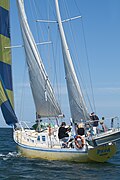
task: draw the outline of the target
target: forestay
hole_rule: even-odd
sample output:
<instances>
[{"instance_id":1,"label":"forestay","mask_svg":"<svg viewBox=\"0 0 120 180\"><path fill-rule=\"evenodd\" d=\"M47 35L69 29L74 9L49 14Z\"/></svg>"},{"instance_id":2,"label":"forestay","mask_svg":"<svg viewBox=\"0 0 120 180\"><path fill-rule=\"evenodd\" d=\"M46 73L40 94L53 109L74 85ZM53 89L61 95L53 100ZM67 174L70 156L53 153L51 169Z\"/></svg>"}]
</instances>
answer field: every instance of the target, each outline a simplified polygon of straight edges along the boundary
<instances>
[{"instance_id":1,"label":"forestay","mask_svg":"<svg viewBox=\"0 0 120 180\"><path fill-rule=\"evenodd\" d=\"M69 50L66 39L64 31L62 24L60 13L58 2L58 0L55 0L57 16L58 20L60 36L61 38L62 48L64 63L66 79L68 92L70 108L71 112L71 115L74 122L81 122L79 121L89 119L89 117L85 103L83 97L81 89L77 78L73 64Z\"/></svg>"},{"instance_id":2,"label":"forestay","mask_svg":"<svg viewBox=\"0 0 120 180\"><path fill-rule=\"evenodd\" d=\"M24 8L24 1L22 0L17 0L17 4L18 8L19 16L21 27L23 40L26 57L27 64L28 66L30 82L31 87L36 108L36 112L41 116L39 117L55 117L61 114L61 111L59 106L56 100L51 84L48 78L48 76L46 72L41 58L33 37L28 24L27 19Z\"/></svg>"}]
</instances>

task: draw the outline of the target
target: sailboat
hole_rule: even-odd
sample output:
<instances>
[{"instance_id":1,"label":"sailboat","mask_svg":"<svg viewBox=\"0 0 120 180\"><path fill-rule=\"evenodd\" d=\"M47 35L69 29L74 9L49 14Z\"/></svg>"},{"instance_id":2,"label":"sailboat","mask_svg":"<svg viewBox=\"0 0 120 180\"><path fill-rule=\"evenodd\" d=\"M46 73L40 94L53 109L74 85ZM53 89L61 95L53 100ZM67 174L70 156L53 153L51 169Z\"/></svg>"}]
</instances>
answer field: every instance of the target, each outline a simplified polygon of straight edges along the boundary
<instances>
[{"instance_id":1,"label":"sailboat","mask_svg":"<svg viewBox=\"0 0 120 180\"><path fill-rule=\"evenodd\" d=\"M9 8L9 1L7 0L6 1L2 0L0 3L0 17L2 24L0 28L0 45L1 50L0 63L0 103L2 112L5 120L7 124L13 127L13 137L15 142L18 146L18 148L22 155L31 158L39 158L51 160L56 160L80 162L87 162L91 161L100 162L104 162L108 160L113 157L116 152L116 143L120 138L120 128L112 128L105 132L100 133L91 135L91 139L90 141L86 135L81 136L76 134L76 123L83 123L84 125L91 122L88 110L81 90L70 53L64 30L61 18L58 0L55 0L55 4L56 10L57 20L61 42L66 80L67 87L71 114L71 131L67 142L65 142L61 139L58 138L59 124L59 118L64 118L64 116L57 100L51 83L47 73L33 36L28 23L25 11L24 4L24 0L17 0L17 5L22 36L28 69L31 88L36 110L36 117L37 125L36 129L31 128L22 126L17 117L14 110L14 99L12 81L11 54L11 48L5 48L10 47ZM53 128L49 122L46 127L42 127L41 121L44 121L44 119L53 119L55 124Z\"/></svg>"}]
</instances>

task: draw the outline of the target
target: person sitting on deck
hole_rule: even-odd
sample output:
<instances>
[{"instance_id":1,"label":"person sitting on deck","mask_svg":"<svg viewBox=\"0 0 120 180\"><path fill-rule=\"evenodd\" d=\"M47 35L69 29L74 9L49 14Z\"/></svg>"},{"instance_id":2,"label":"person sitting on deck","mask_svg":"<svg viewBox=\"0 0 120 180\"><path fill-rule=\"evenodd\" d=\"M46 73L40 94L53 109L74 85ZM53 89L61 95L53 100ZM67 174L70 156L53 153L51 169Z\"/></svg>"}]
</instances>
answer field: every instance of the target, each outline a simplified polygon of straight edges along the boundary
<instances>
[{"instance_id":1,"label":"person sitting on deck","mask_svg":"<svg viewBox=\"0 0 120 180\"><path fill-rule=\"evenodd\" d=\"M40 132L43 130L42 120L41 119L37 119L36 121L36 125L35 123L32 127L35 131Z\"/></svg>"},{"instance_id":2,"label":"person sitting on deck","mask_svg":"<svg viewBox=\"0 0 120 180\"><path fill-rule=\"evenodd\" d=\"M68 128L64 127L66 126L66 123L64 122L62 122L58 132L58 138L61 140L66 139L67 141L69 136L68 132Z\"/></svg>"},{"instance_id":3,"label":"person sitting on deck","mask_svg":"<svg viewBox=\"0 0 120 180\"><path fill-rule=\"evenodd\" d=\"M63 148L68 147L69 139L69 134L68 134L71 130L71 128L66 128L65 125L66 127L66 123L64 122L62 122L60 127L58 131L58 137L60 141L61 143L62 141L62 147L65 147Z\"/></svg>"},{"instance_id":4,"label":"person sitting on deck","mask_svg":"<svg viewBox=\"0 0 120 180\"><path fill-rule=\"evenodd\" d=\"M81 123L78 125L77 134L82 136L83 135L85 134L85 131L83 123Z\"/></svg>"},{"instance_id":5,"label":"person sitting on deck","mask_svg":"<svg viewBox=\"0 0 120 180\"><path fill-rule=\"evenodd\" d=\"M64 122L62 122L60 127L58 131L58 137L60 141L62 149L63 148L74 148L73 143L74 138L72 136L71 139L69 134L71 131L71 127L69 126L70 127L66 127L66 123Z\"/></svg>"}]
</instances>

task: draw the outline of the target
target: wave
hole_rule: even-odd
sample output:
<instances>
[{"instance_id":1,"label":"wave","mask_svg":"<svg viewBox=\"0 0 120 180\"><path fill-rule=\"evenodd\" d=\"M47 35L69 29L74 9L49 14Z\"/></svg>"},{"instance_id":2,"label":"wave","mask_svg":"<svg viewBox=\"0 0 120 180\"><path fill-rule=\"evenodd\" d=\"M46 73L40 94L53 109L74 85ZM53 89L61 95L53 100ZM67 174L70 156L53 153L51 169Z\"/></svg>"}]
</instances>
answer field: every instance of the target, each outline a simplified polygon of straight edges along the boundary
<instances>
[{"instance_id":1,"label":"wave","mask_svg":"<svg viewBox=\"0 0 120 180\"><path fill-rule=\"evenodd\" d=\"M18 157L21 155L20 153L16 152L10 152L7 154L0 154L0 158L4 159L2 160L7 160L11 158Z\"/></svg>"}]
</instances>

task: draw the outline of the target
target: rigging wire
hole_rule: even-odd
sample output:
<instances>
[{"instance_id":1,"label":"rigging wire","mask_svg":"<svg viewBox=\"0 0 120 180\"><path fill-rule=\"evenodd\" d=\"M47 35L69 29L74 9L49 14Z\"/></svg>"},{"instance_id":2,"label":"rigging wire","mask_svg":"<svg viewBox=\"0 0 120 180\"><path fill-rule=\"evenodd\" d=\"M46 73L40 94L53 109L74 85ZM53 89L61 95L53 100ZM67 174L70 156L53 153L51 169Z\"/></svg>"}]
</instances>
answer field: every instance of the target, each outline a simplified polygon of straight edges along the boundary
<instances>
[{"instance_id":1,"label":"rigging wire","mask_svg":"<svg viewBox=\"0 0 120 180\"><path fill-rule=\"evenodd\" d=\"M49 24L50 16L50 11L49 4L49 0L48 1L47 12L48 20L48 24L47 28L48 32L47 31L48 35L48 42L50 41L50 22ZM50 67L49 70L50 74L51 76L51 72L50 71L51 71L50 62L50 45L48 43L48 48L47 53L48 54L47 57L48 63L48 67Z\"/></svg>"},{"instance_id":2,"label":"rigging wire","mask_svg":"<svg viewBox=\"0 0 120 180\"><path fill-rule=\"evenodd\" d=\"M81 19L82 24L83 34L85 46L86 53L88 66L89 75L91 88L93 101L93 104L95 112L96 112L96 108L95 103L93 90L92 81L90 69L89 61L87 48L86 43L85 34L83 25L83 21ZM92 109L92 111L93 111L93 110Z\"/></svg>"},{"instance_id":3,"label":"rigging wire","mask_svg":"<svg viewBox=\"0 0 120 180\"><path fill-rule=\"evenodd\" d=\"M89 74L90 80L91 89L92 93L93 104L95 112L96 112L96 108L95 104L94 95L92 83L91 73L90 68L89 60L88 53L86 40L85 35L84 26L82 18L81 19L82 28L83 34L84 42L86 54L87 61ZM74 1L79 13L81 14L81 12L77 4L76 0Z\"/></svg>"},{"instance_id":4,"label":"rigging wire","mask_svg":"<svg viewBox=\"0 0 120 180\"><path fill-rule=\"evenodd\" d=\"M57 95L56 93L57 97L60 107L61 109L61 99L60 101L61 97L60 99L61 91L61 87L59 87L59 82L58 84L59 80L58 82L58 77L61 77L57 75L61 73L58 73L57 68L57 62L60 62L55 60L58 58L55 58L58 53L60 53L60 51L58 51L58 41L59 43L58 39L59 35L58 37L58 30L56 35L56 37L54 33L54 39L55 39L53 44L52 42L52 56L53 62L54 66L53 64L54 70L53 84L54 90L55 88ZM49 1L49 6L52 10L55 8L53 8L50 0ZM60 70L60 66L58 66L59 72L62 72ZM55 16L55 15L54 11L52 11L53 13L54 18ZM50 30L50 34L51 36L51 31ZM53 39L51 37L49 38ZM55 49L54 47L55 45ZM60 59L59 57L58 59Z\"/></svg>"},{"instance_id":5,"label":"rigging wire","mask_svg":"<svg viewBox=\"0 0 120 180\"><path fill-rule=\"evenodd\" d=\"M40 23L36 22L36 27L37 33L36 33L38 37L38 42L44 42L45 37L46 38L45 34L49 33L48 32L47 28L46 27L45 23ZM33 6L31 10L32 11L34 11L35 15L34 14L34 18L35 22L40 16L42 19L42 15L40 9L39 11L39 7L37 3L37 2L39 2L34 0L33 2ZM43 57L42 51L45 52L45 46L39 46L39 50L41 50L41 52L40 56ZM48 54L46 53L44 53L44 56ZM44 61L44 58L41 59L43 59ZM34 6L34 10L33 8ZM46 58L47 59L46 57L45 60Z\"/></svg>"},{"instance_id":6,"label":"rigging wire","mask_svg":"<svg viewBox=\"0 0 120 180\"><path fill-rule=\"evenodd\" d=\"M73 29L70 22L68 22L71 35L73 43L71 44L73 44L75 53L74 52L75 56L75 59L78 60L79 65L80 63L78 56L76 45L74 37L75 33L74 34L73 36ZM83 85L84 89L85 90L86 90L85 83L83 83L84 81L84 77L83 79L82 72L81 74L79 70L78 70L79 76ZM87 98L91 108L92 110L92 108L89 98L87 91L85 91ZM68 17L70 17L68 9L66 3L65 6L66 12ZM77 38L77 33L76 36ZM78 65L77 68L78 69ZM72 52L72 49L71 50ZM79 79L78 80L79 82ZM81 90L82 92L82 89ZM83 95L83 92L82 93Z\"/></svg>"},{"instance_id":7,"label":"rigging wire","mask_svg":"<svg viewBox=\"0 0 120 180\"><path fill-rule=\"evenodd\" d=\"M36 27L37 29L37 34L39 38L40 36L39 40L41 37L40 35L42 34L42 39L44 39L44 37L47 37L48 41L51 39L51 29L49 21L50 17L50 10L51 4L50 0L47 0L47 8L48 6L47 11L48 24L46 26L43 22L42 25L41 23L37 23L40 24L40 26L39 28L38 26ZM43 60L46 59L48 60L48 64L47 62L49 75L50 78L50 74L53 74L50 72L51 68L49 68L51 63L51 61L50 63L51 59L50 55L51 53L50 49L50 46L48 46L46 55L44 55L48 58L43 58ZM36 18L35 18L36 20L38 16L39 18L39 14L41 18L42 16L40 13L38 5L37 7L37 2L35 1L33 1L33 5L31 5L32 9L31 7L31 11L33 11L33 6L34 8ZM54 72L54 77L56 77L57 91L58 97L59 95L58 85L57 74L56 65L55 65L54 69L55 73ZM55 60L54 52L53 47L53 42L52 44L52 51L54 64L56 64ZM49 35L47 36L45 36L45 33ZM40 32L38 29L42 30ZM43 28L44 26L44 30L43 32ZM53 10L52 12L54 13Z\"/></svg>"},{"instance_id":8,"label":"rigging wire","mask_svg":"<svg viewBox=\"0 0 120 180\"><path fill-rule=\"evenodd\" d=\"M23 85L21 91L21 99L20 103L19 116L21 121L23 118L24 110L24 106L25 100L24 102L25 97L24 99L25 95L25 89L24 91L25 87L25 76L27 69L27 64L24 62L25 63L24 66L23 78L22 83L23 81Z\"/></svg>"},{"instance_id":9,"label":"rigging wire","mask_svg":"<svg viewBox=\"0 0 120 180\"><path fill-rule=\"evenodd\" d=\"M53 86L55 87L56 86L57 95L58 97L58 101L60 105L61 108L61 100L60 99L61 89L58 84L58 74L61 74L59 73L57 73L57 67L56 63L55 54L57 54L57 51L59 54L58 47L58 41L57 37L59 36L56 36L56 42L55 40L56 44L56 52L54 52L54 48L52 43L52 47L53 56L54 70L55 73L54 74ZM60 73L60 65L59 67L59 71ZM59 57L58 59L60 59Z\"/></svg>"}]
</instances>

